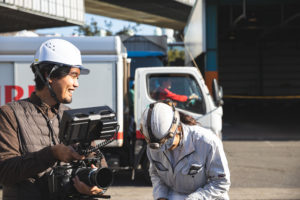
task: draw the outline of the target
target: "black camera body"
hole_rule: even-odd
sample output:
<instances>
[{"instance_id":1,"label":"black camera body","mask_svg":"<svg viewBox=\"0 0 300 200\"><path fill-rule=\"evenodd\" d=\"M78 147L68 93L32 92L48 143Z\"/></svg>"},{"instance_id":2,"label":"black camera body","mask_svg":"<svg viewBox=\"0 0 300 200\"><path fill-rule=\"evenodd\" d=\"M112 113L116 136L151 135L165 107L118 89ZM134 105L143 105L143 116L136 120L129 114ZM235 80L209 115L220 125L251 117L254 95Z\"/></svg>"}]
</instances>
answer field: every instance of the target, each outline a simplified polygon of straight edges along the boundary
<instances>
[{"instance_id":1,"label":"black camera body","mask_svg":"<svg viewBox=\"0 0 300 200\"><path fill-rule=\"evenodd\" d=\"M110 196L97 195L93 196L89 196L81 194L74 188L72 179L77 175L81 181L90 186L96 186L105 191L112 184L113 176L113 172L108 168L101 166L101 159L104 157L100 150L101 148L114 140L114 137L118 130L118 125L115 113L107 106L101 106L99 107L94 107L78 109L75 109L64 111L60 126L59 137L61 142L66 145L73 145L77 152L88 157L91 153L95 154L92 158L88 158L80 161L76 161L69 163L58 163L58 165L54 167L48 175L48 179L49 191L52 199L83 199L108 198ZM101 140L102 142L96 146L92 146L91 143L95 140ZM99 167L97 168L91 168L92 164Z\"/></svg>"}]
</instances>

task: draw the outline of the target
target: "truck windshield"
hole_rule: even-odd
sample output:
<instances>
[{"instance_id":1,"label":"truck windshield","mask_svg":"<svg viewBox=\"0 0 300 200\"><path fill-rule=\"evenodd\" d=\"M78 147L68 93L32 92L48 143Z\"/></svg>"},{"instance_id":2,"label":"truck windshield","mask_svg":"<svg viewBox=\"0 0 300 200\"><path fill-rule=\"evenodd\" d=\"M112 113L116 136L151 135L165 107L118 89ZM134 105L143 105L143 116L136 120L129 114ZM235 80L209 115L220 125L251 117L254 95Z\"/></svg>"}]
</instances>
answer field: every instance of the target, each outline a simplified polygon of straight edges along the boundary
<instances>
[{"instance_id":1,"label":"truck windshield","mask_svg":"<svg viewBox=\"0 0 300 200\"><path fill-rule=\"evenodd\" d=\"M176 106L181 109L189 111L194 113L203 114L206 112L204 99L201 91L199 86L193 76L187 75L163 75L152 75L148 77L148 94L152 99L156 100L161 100L170 99L175 102Z\"/></svg>"}]
</instances>

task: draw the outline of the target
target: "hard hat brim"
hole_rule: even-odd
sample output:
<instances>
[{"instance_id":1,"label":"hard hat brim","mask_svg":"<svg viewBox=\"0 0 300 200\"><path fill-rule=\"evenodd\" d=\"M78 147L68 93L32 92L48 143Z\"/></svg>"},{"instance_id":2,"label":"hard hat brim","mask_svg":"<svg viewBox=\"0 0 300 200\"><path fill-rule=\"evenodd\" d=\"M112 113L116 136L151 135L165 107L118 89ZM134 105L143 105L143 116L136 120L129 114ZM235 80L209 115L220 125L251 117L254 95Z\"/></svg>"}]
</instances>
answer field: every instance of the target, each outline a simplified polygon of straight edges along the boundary
<instances>
[{"instance_id":1,"label":"hard hat brim","mask_svg":"<svg viewBox=\"0 0 300 200\"><path fill-rule=\"evenodd\" d=\"M86 75L90 73L90 70L82 66L71 66L74 67L81 69L80 70L80 74L82 75Z\"/></svg>"},{"instance_id":2,"label":"hard hat brim","mask_svg":"<svg viewBox=\"0 0 300 200\"><path fill-rule=\"evenodd\" d=\"M34 65L49 64L56 65L60 67L66 66L70 67L79 68L80 70L80 74L85 75L86 75L90 73L90 70L86 68L81 65L68 65L60 63L53 62L49 61L44 61L40 63L32 63L32 67Z\"/></svg>"}]
</instances>

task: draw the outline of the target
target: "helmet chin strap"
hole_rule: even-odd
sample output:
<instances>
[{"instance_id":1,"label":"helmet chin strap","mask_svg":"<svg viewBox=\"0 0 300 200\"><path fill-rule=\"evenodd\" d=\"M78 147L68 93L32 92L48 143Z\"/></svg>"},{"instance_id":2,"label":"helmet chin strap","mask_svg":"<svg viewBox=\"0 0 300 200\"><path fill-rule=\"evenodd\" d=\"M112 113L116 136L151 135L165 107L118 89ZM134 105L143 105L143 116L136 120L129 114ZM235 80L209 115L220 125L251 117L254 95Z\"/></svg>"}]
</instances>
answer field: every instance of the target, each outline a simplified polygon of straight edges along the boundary
<instances>
[{"instance_id":1,"label":"helmet chin strap","mask_svg":"<svg viewBox=\"0 0 300 200\"><path fill-rule=\"evenodd\" d=\"M45 79L40 72L39 67L37 65L33 65L33 66L35 70L35 76L39 76L40 78L47 87L48 87L50 94L59 105L60 102L57 97L57 96L54 91L50 84L49 83L50 77L54 70L55 71L58 67L59 66L55 65L54 66L47 77L45 81Z\"/></svg>"}]
</instances>

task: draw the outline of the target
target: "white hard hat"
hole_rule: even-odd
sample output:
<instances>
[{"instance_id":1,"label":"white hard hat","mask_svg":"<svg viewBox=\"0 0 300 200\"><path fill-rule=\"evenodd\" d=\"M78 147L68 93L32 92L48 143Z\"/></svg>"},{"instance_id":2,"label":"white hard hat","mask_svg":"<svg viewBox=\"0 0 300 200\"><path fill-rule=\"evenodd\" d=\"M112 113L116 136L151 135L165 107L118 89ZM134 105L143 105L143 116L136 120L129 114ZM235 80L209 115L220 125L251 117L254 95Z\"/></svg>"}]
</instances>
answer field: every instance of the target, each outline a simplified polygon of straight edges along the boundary
<instances>
[{"instance_id":1,"label":"white hard hat","mask_svg":"<svg viewBox=\"0 0 300 200\"><path fill-rule=\"evenodd\" d=\"M39 64L45 62L54 63L54 64L70 66L79 68L81 70L81 74L88 74L89 70L83 67L82 66L81 54L78 48L71 43L65 40L61 39L51 39L42 43L38 50L37 50L35 55L33 64Z\"/></svg>"},{"instance_id":2,"label":"white hard hat","mask_svg":"<svg viewBox=\"0 0 300 200\"><path fill-rule=\"evenodd\" d=\"M148 142L153 143L160 143L161 140L166 137L170 135L170 132L174 137L174 132L175 132L178 126L180 119L178 111L176 111L174 106L171 106L164 103L159 102L157 103L152 104L147 108L146 108L142 115L141 122L141 131L148 141Z\"/></svg>"}]
</instances>

